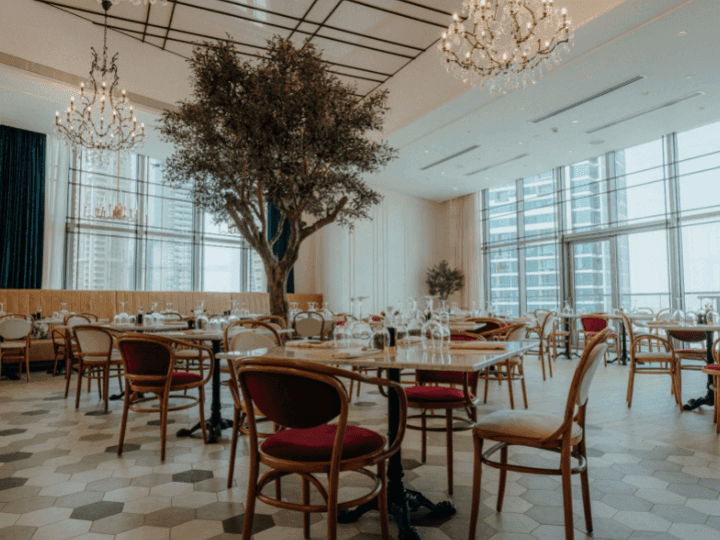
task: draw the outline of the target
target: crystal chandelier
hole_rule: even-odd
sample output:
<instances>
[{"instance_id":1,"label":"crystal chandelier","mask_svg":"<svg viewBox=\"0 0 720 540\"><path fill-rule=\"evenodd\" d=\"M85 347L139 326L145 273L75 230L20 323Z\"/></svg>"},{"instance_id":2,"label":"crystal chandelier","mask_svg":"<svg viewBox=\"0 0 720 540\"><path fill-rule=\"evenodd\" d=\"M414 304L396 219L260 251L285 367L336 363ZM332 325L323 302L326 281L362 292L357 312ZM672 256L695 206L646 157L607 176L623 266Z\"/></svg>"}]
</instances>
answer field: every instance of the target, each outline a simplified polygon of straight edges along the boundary
<instances>
[{"instance_id":1,"label":"crystal chandelier","mask_svg":"<svg viewBox=\"0 0 720 540\"><path fill-rule=\"evenodd\" d=\"M124 90L118 91L117 52L109 61L107 53L107 25L108 11L112 5L111 0L104 0L100 3L105 11L103 56L101 65L96 50L91 48L93 59L87 86L81 82L79 104L75 105L75 97L71 97L71 102L64 116L57 112L54 125L57 133L75 148L84 148L90 151L92 157L98 158L109 152L126 152L145 140L144 124L140 122L139 129L136 116Z\"/></svg>"},{"instance_id":2,"label":"crystal chandelier","mask_svg":"<svg viewBox=\"0 0 720 540\"><path fill-rule=\"evenodd\" d=\"M491 93L506 93L534 84L544 71L561 61L560 52L569 50L573 37L570 21L567 16L567 9L553 6L553 0L463 0L463 19L455 14L452 22L439 43L447 70L455 72L456 76L474 86L480 85L481 91L487 87Z\"/></svg>"},{"instance_id":3,"label":"crystal chandelier","mask_svg":"<svg viewBox=\"0 0 720 540\"><path fill-rule=\"evenodd\" d=\"M116 155L117 163L117 184L116 199L115 203L96 207L92 210L85 204L83 217L90 219L94 218L99 219L123 221L133 224L137 223L138 219L138 214L137 210L134 211L120 201L120 178L121 180L120 169L121 155L119 151Z\"/></svg>"}]
</instances>

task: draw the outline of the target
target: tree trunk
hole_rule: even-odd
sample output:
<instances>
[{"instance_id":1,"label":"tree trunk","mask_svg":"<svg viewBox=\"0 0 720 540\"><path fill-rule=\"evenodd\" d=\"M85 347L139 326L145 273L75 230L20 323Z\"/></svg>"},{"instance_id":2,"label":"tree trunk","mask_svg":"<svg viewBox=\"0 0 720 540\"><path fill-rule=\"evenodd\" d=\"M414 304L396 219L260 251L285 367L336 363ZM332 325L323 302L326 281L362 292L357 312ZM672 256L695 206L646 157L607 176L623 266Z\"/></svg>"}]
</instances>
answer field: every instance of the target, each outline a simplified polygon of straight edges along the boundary
<instances>
[{"instance_id":1,"label":"tree trunk","mask_svg":"<svg viewBox=\"0 0 720 540\"><path fill-rule=\"evenodd\" d=\"M266 268L268 287L270 298L270 306L271 314L281 316L288 324L292 324L292 321L288 321L289 306L286 294L286 284L289 272L282 268L282 265L273 265Z\"/></svg>"}]
</instances>

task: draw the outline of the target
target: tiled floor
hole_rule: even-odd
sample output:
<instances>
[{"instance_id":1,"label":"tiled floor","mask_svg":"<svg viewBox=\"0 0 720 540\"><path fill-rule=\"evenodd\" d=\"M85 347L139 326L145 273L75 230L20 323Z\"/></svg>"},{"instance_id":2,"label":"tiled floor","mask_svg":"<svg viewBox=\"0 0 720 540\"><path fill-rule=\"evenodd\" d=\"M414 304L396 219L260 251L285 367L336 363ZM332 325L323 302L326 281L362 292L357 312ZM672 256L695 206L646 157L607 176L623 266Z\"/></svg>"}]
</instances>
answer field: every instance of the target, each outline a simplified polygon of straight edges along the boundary
<instances>
[{"instance_id":1,"label":"tiled floor","mask_svg":"<svg viewBox=\"0 0 720 540\"><path fill-rule=\"evenodd\" d=\"M226 489L229 442L205 447L200 440L175 438L176 429L196 423L197 409L172 415L166 462L159 462L158 419L148 414L131 413L124 457L115 456L122 404L112 403L109 415L102 414L97 394L84 397L77 413L72 399L64 400L63 381L35 372L32 383L0 381L0 540L57 540L75 538L86 540L224 539L241 538L247 474L247 439L241 439L233 489ZM669 381L663 376L638 376L633 410L626 407L627 367L612 365L599 371L591 395L588 436L594 533L586 536L578 490L575 494L576 538L720 540L720 448L709 409L681 414L671 398ZM483 472L483 500L477 538L499 540L564 539L560 482L554 477L510 475L503 513L494 512L498 484L496 470ZM455 435L455 502L459 513L446 521L419 520L418 529L423 540L467 539L472 478L472 440L467 432ZM430 434L428 464L419 464L419 433L409 431L403 447L407 484L437 501L447 499L444 434ZM557 360L554 378L543 383L536 358L528 356L526 363L530 409L561 414L576 361ZM302 539L301 515L259 504L253 530L255 540ZM364 387L362 396L353 402L351 421L385 432L385 403L375 389ZM377 513L370 513L351 525L339 525L340 540L380 539ZM492 385L489 403L480 408L480 415L508 406L507 389ZM684 399L704 393L702 375L693 372L684 377ZM512 456L522 462L543 466L554 462L553 456L517 450ZM322 514L313 517L312 538L324 538L326 527ZM345 477L341 494L354 495L362 481ZM283 492L299 501L299 484L286 481ZM231 417L229 402L225 406L225 416Z\"/></svg>"}]
</instances>

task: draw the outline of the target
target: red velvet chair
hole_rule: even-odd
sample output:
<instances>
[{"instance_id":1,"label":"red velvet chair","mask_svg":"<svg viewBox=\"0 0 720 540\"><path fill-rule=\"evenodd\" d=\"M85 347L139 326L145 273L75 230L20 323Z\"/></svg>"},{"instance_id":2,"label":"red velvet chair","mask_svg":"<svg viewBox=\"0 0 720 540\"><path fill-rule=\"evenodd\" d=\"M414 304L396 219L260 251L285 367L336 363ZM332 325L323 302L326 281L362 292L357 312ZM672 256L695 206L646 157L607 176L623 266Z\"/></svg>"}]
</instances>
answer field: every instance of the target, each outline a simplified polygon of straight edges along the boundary
<instances>
[{"instance_id":1,"label":"red velvet chair","mask_svg":"<svg viewBox=\"0 0 720 540\"><path fill-rule=\"evenodd\" d=\"M336 540L338 511L356 507L377 497L381 520L382 539L389 540L386 471L386 460L400 449L404 434L407 406L405 394L400 385L383 379L366 377L350 371L309 362L262 357L229 362L232 375L236 380L245 402L250 434L250 469L242 540L251 540L256 498L269 506L303 512L303 537L309 538L311 513L327 512L328 540ZM400 402L400 424L396 440L390 445L386 438L372 430L348 425L349 399L342 378L392 388L397 392ZM339 474L347 471L357 472L371 479L375 484L367 493L351 501L338 502ZM302 503L282 501L278 494L273 498L261 492L267 484L290 474L298 474L302 479ZM260 444L254 412L256 408L266 417L282 428L268 437ZM314 486L325 501L324 505L310 504L310 483ZM322 474L328 477L327 491L313 474ZM258 480L260 464L269 468ZM377 475L365 468L377 465ZM336 418L338 424L328 424Z\"/></svg>"},{"instance_id":2,"label":"red velvet chair","mask_svg":"<svg viewBox=\"0 0 720 540\"><path fill-rule=\"evenodd\" d=\"M580 317L581 328L578 333L578 346L580 341L580 336L583 336L583 344L586 344L593 340L597 335L609 326L609 319L607 316L600 314L591 314ZM614 340L616 355L621 350L619 340L619 335L616 333L610 333L608 336L608 341ZM604 358L604 365L607 366L607 349Z\"/></svg>"},{"instance_id":3,"label":"red velvet chair","mask_svg":"<svg viewBox=\"0 0 720 540\"><path fill-rule=\"evenodd\" d=\"M427 456L427 432L446 432L447 450L448 494L453 495L453 432L470 430L476 421L476 407L479 402L477 395L477 387L479 372L463 373L450 371L416 370L417 385L406 388L408 407L422 410L419 414L408 417L413 419L420 418L420 426L408 424L407 428L422 431L421 460L425 464ZM482 337L466 332L451 333L451 341L485 341ZM446 422L444 427L427 427L427 418L444 418ZM468 418L453 416L453 410L465 410L468 414ZM445 415L433 414L436 409L445 410ZM461 426L455 426L453 422L460 422Z\"/></svg>"},{"instance_id":4,"label":"red velvet chair","mask_svg":"<svg viewBox=\"0 0 720 540\"><path fill-rule=\"evenodd\" d=\"M118 338L118 347L122 357L125 373L125 398L117 454L122 455L128 415L128 411L160 413L161 425L161 460L165 460L165 454L168 412L182 410L198 405L203 438L207 445L207 435L204 410L204 387L212 376L214 365L212 350L204 346L161 337L142 334L126 334ZM203 379L203 366L200 364L200 373L194 373L175 371L177 360L172 346L178 344L204 350L210 358L208 373ZM159 408L146 408L137 406L156 398L139 398L139 393L152 393L159 401ZM173 400L189 400L187 404L169 407L169 399L172 393ZM176 393L195 388L198 389L199 398Z\"/></svg>"}]
</instances>

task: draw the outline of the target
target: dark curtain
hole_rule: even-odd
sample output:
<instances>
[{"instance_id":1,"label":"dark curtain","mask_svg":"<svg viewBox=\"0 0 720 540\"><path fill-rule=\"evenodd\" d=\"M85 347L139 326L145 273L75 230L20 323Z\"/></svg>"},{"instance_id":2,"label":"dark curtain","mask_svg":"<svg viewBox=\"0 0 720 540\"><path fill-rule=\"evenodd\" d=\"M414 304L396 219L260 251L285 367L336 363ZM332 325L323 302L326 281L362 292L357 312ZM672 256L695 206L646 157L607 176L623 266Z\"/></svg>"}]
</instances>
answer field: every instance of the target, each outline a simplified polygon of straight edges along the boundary
<instances>
[{"instance_id":1,"label":"dark curtain","mask_svg":"<svg viewBox=\"0 0 720 540\"><path fill-rule=\"evenodd\" d=\"M268 222L268 241L272 240L278 230L282 214L272 203L269 203ZM289 221L285 219L283 231L280 237L273 247L273 251L278 258L282 259L288 246L290 231ZM287 282L286 293L294 293L294 268L290 273Z\"/></svg>"},{"instance_id":2,"label":"dark curtain","mask_svg":"<svg viewBox=\"0 0 720 540\"><path fill-rule=\"evenodd\" d=\"M41 289L45 207L45 179L46 135L0 125L0 289Z\"/></svg>"}]
</instances>

